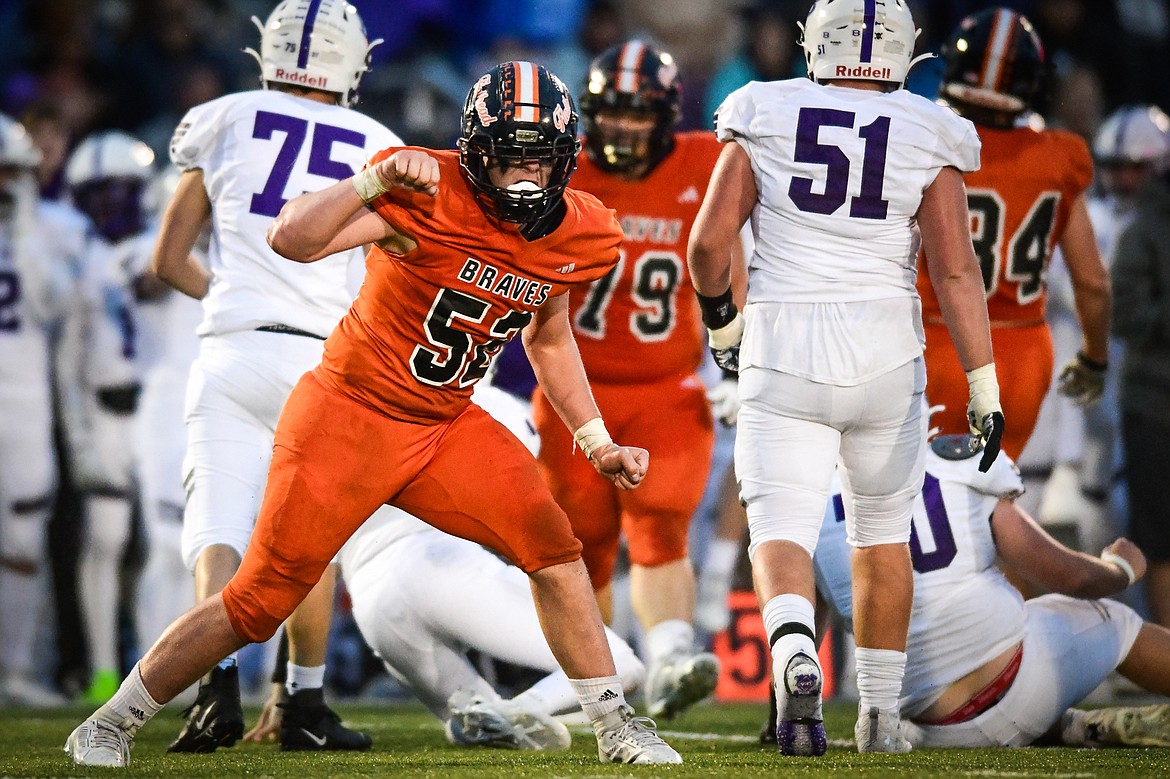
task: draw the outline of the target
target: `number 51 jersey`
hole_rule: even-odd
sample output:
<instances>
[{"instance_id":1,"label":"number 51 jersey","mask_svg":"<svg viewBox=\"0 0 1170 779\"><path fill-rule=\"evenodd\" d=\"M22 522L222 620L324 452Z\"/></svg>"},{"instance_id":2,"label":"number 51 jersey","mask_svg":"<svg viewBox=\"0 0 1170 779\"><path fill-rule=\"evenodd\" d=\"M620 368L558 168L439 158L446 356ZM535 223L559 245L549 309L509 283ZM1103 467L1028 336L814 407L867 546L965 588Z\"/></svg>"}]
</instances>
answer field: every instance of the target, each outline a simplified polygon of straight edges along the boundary
<instances>
[{"instance_id":1,"label":"number 51 jersey","mask_svg":"<svg viewBox=\"0 0 1170 779\"><path fill-rule=\"evenodd\" d=\"M967 173L979 168L980 143L973 125L949 109L902 89L888 93L816 84L806 78L772 82L752 82L730 94L718 110L716 120L718 138L738 141L751 159L759 199L752 215L755 249L751 260L748 302L850 302L914 296L915 264L919 242L915 219L924 192L944 166L952 166Z\"/></svg>"},{"instance_id":2,"label":"number 51 jersey","mask_svg":"<svg viewBox=\"0 0 1170 779\"><path fill-rule=\"evenodd\" d=\"M309 191L318 191L361 170L376 151L402 142L378 121L352 110L277 91L257 90L224 96L191 109L176 129L170 147L171 160L182 170L201 169L213 213L209 259L213 280L203 303L204 316L199 335L215 335L250 329L267 324L282 324L327 337L354 299L346 283L349 262L362 262L359 248L308 264L295 263L279 256L266 244L266 230L287 200Z\"/></svg>"}]
</instances>

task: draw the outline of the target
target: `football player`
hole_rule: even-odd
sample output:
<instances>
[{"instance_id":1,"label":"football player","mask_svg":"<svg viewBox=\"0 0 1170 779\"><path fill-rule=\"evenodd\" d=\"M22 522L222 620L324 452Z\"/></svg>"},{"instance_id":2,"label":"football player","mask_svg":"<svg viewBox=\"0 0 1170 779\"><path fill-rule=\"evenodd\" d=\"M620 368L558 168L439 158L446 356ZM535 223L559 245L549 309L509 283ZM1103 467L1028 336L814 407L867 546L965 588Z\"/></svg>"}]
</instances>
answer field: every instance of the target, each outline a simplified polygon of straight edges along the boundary
<instances>
[{"instance_id":1,"label":"football player","mask_svg":"<svg viewBox=\"0 0 1170 779\"><path fill-rule=\"evenodd\" d=\"M436 527L498 551L528 574L543 631L596 734L600 761L626 763L681 763L681 756L657 736L650 719L634 716L625 698L572 527L542 480L534 458L514 436L468 399L502 345L520 333L535 374L593 467L621 486L632 490L644 479L649 457L645 450L614 444L590 394L568 320L568 289L604 276L617 262L621 232L612 213L591 196L566 188L578 153L577 116L571 93L557 77L533 62L500 63L475 81L464 104L458 152L392 147L377 152L364 170L331 186L289 200L267 232L273 250L310 270L338 252L373 243L359 296L327 341L320 365L302 377L285 402L276 431L264 499L241 567L223 590L178 619L134 668L116 696L75 729L66 746L76 763L125 766L134 734L159 708L226 655L247 643L268 639L317 584L344 543L383 503L397 506Z\"/></svg>"},{"instance_id":2,"label":"football player","mask_svg":"<svg viewBox=\"0 0 1170 779\"><path fill-rule=\"evenodd\" d=\"M183 558L195 575L196 601L217 600L249 545L268 470L277 418L296 380L320 360L324 342L350 304L349 265L361 262L361 251L339 252L312 266L297 266L274 254L263 235L289 197L348 178L377 150L400 141L388 128L351 109L372 48L356 10L343 0L284 0L259 27L261 89L229 95L191 109L174 132L169 155L182 174L162 221L152 266L161 279L202 303L199 353L190 373L186 410L187 442L183 476L187 491L182 537ZM291 618L286 704L280 728L282 750L365 750L372 745L367 735L343 727L323 699L326 650L334 593L335 573L330 566L318 586ZM206 752L233 745L244 733L234 651L204 678L183 729L168 749L175 752ZM208 267L199 262L191 251L208 217L212 228Z\"/></svg>"},{"instance_id":3,"label":"football player","mask_svg":"<svg viewBox=\"0 0 1170 779\"><path fill-rule=\"evenodd\" d=\"M64 703L64 699L38 681L34 650L35 635L39 625L44 593L48 591L47 526L55 499L57 466L53 448L52 370L57 336L72 299L72 269L81 265L87 227L83 217L68 207L38 199L37 172L41 157L23 126L0 114L0 702L6 705L44 706Z\"/></svg>"},{"instance_id":4,"label":"football player","mask_svg":"<svg viewBox=\"0 0 1170 779\"><path fill-rule=\"evenodd\" d=\"M352 603L354 617L363 636L390 674L404 683L445 725L447 738L454 744L526 749L562 749L569 745L569 732L552 716L581 709L567 677L557 664L540 629L530 587L523 572L476 544L441 532L399 509L385 505L357 530L337 556ZM471 398L511 431L535 455L541 446L525 402L482 381ZM513 699L504 700L466 658L467 648L517 665L545 670L549 675ZM624 690L639 689L645 677L645 667L628 646L608 628L605 632Z\"/></svg>"},{"instance_id":5,"label":"football player","mask_svg":"<svg viewBox=\"0 0 1170 779\"><path fill-rule=\"evenodd\" d=\"M121 560L130 535L135 493L132 438L141 380L138 352L137 311L130 285L133 272L150 254L153 236L148 230L144 193L153 176L154 154L143 142L120 131L94 133L80 143L65 165L65 181L71 202L90 219L96 234L81 268L78 303L71 307L62 339L60 380L64 428L75 486L82 492L85 518L78 574L78 594L90 657L91 683L85 697L92 703L102 703L114 693L121 679L117 629L120 598Z\"/></svg>"},{"instance_id":6,"label":"football player","mask_svg":"<svg viewBox=\"0 0 1170 779\"><path fill-rule=\"evenodd\" d=\"M636 492L623 492L599 476L589 463L575 456L571 436L542 390L534 393L534 417L543 442L540 459L545 476L583 545L583 558L606 616L612 616L610 588L620 537L624 535L630 559L630 590L633 609L644 631L649 673L645 692L650 716L670 718L713 692L720 668L714 654L694 651L695 576L687 552L687 528L700 500L710 464L714 433L705 387L697 372L704 356L698 308L691 294L685 259L685 244L721 148L711 133L674 132L680 113L681 85L672 55L634 39L605 51L593 61L579 101L584 128L583 150L572 184L616 211L624 236L619 264L601 279L569 293L570 320L598 408L614 430L654 452L656 466ZM734 375L718 388L732 408L723 412L728 421L734 413Z\"/></svg>"},{"instance_id":7,"label":"football player","mask_svg":"<svg viewBox=\"0 0 1170 779\"><path fill-rule=\"evenodd\" d=\"M979 272L968 233L962 174L979 168L979 143L973 125L953 112L904 89L917 32L905 0L817 0L802 27L809 78L750 83L726 98L715 119L723 150L690 238L688 260L712 348L721 366L739 370L740 409L735 450L736 475L748 517L753 576L772 650L775 689L780 705L779 747L784 754L821 755L828 746L821 715L821 672L815 654L812 558L834 468L840 459L857 520L850 527L856 574L859 712L854 735L862 752L906 752L911 748L901 733L898 708L912 595L909 540L911 503L921 484L926 418L920 407L926 381L918 295L914 288L914 249L920 238L930 252L940 300L969 386L972 440L987 441L982 467L995 460L1004 423ZM729 248L750 216L755 237L745 312L740 315L731 295Z\"/></svg>"},{"instance_id":8,"label":"football player","mask_svg":"<svg viewBox=\"0 0 1170 779\"><path fill-rule=\"evenodd\" d=\"M1060 373L1059 390L1081 405L1091 405L1101 397L1107 363L1110 294L1108 273L1099 256L1084 194L1092 179L1092 162L1085 142L1068 131L1037 129L1028 112L1039 91L1044 66L1042 46L1029 20L1013 10L998 7L964 18L942 49L945 71L939 95L942 101L976 125L982 145L980 169L965 174L972 240L980 262L996 354L1005 355L998 365L1005 415L1014 422L1002 446L1009 457L1018 458L1034 426L1053 372L1054 356L1051 335L1045 319L1046 279L1053 250L1059 244L1072 282L1082 339L1081 349ZM918 290L922 297L927 349L928 398L931 404L946 407L935 420L944 433L959 433L969 428L964 412L968 389L957 351L950 341L926 252L919 261Z\"/></svg>"},{"instance_id":9,"label":"football player","mask_svg":"<svg viewBox=\"0 0 1170 779\"><path fill-rule=\"evenodd\" d=\"M986 474L978 470L975 456L957 436L940 436L931 441L923 490L915 500L911 544L915 589L907 652L908 661L900 705L904 717L913 721L906 730L914 746L939 747L1023 746L1039 741L1078 746L1170 746L1170 706L1081 711L1070 708L1098 686L1115 669L1147 690L1160 695L1170 694L1170 630L1144 621L1129 607L1105 597L1120 592L1141 578L1147 564L1140 550L1125 538L1114 541L1097 557L1069 549L1052 538L1012 500L1024 490L1018 472L1009 458L1000 458ZM833 495L821 532L815 559L818 589L849 622L853 615L845 506L839 491ZM997 559L1013 574L1051 594L1025 601L997 564Z\"/></svg>"}]
</instances>

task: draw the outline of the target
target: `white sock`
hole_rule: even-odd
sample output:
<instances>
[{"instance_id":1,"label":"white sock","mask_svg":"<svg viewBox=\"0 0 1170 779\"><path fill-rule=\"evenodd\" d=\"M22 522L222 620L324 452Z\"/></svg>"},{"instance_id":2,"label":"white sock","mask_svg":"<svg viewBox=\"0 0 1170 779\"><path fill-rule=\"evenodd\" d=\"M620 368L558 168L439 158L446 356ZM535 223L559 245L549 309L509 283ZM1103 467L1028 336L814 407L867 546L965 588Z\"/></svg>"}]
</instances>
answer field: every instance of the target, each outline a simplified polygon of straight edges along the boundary
<instances>
[{"instance_id":1,"label":"white sock","mask_svg":"<svg viewBox=\"0 0 1170 779\"><path fill-rule=\"evenodd\" d=\"M41 622L42 593L47 591L47 578L40 573L26 574L7 569L0 563L0 667L13 674L30 676L33 666L33 648L37 629Z\"/></svg>"},{"instance_id":2,"label":"white sock","mask_svg":"<svg viewBox=\"0 0 1170 779\"><path fill-rule=\"evenodd\" d=\"M91 665L94 671L108 670L117 672L119 668L117 627L120 585L120 559L131 530L131 505L125 498L89 494L86 498L86 524L79 563L79 599L82 606L82 619L91 656Z\"/></svg>"},{"instance_id":3,"label":"white sock","mask_svg":"<svg viewBox=\"0 0 1170 779\"><path fill-rule=\"evenodd\" d=\"M733 571L740 557L741 545L739 541L720 538L715 538L710 544L702 568L702 576L711 575L722 578L729 578Z\"/></svg>"},{"instance_id":4,"label":"white sock","mask_svg":"<svg viewBox=\"0 0 1170 779\"><path fill-rule=\"evenodd\" d=\"M614 676L583 679L568 679L584 712L592 722L596 723L606 715L626 704L619 676Z\"/></svg>"},{"instance_id":5,"label":"white sock","mask_svg":"<svg viewBox=\"0 0 1170 779\"><path fill-rule=\"evenodd\" d=\"M906 653L898 651L857 647L855 656L857 671L857 683L859 695L859 711L867 712L875 706L881 711L897 713L906 661Z\"/></svg>"},{"instance_id":6,"label":"white sock","mask_svg":"<svg viewBox=\"0 0 1170 779\"><path fill-rule=\"evenodd\" d=\"M652 627L645 637L645 644L650 664L654 665L673 655L682 654L690 655L693 651L694 637L694 627L683 619L671 619L660 622Z\"/></svg>"},{"instance_id":7,"label":"white sock","mask_svg":"<svg viewBox=\"0 0 1170 779\"><path fill-rule=\"evenodd\" d=\"M765 630L770 642L774 633L785 624L794 623L804 626L810 635L815 635L815 623L814 606L807 598L794 594L783 594L772 598L764 605L762 612ZM781 678L791 657L799 652L811 657L819 666L815 641L803 632L788 632L778 638L772 646L773 665L777 678Z\"/></svg>"},{"instance_id":8,"label":"white sock","mask_svg":"<svg viewBox=\"0 0 1170 779\"><path fill-rule=\"evenodd\" d=\"M121 729L132 737L142 725L149 720L161 709L163 705L154 700L144 686L141 675L139 664L135 665L112 698L95 712L91 718L103 721Z\"/></svg>"},{"instance_id":9,"label":"white sock","mask_svg":"<svg viewBox=\"0 0 1170 779\"><path fill-rule=\"evenodd\" d=\"M323 688L326 665L310 667L301 666L288 662L286 666L287 674L285 685L287 692L291 695L301 690Z\"/></svg>"},{"instance_id":10,"label":"white sock","mask_svg":"<svg viewBox=\"0 0 1170 779\"><path fill-rule=\"evenodd\" d=\"M524 710L551 715L574 710L579 704L575 691L563 671L558 671L542 678L525 691L513 697L512 701L521 706Z\"/></svg>"}]
</instances>

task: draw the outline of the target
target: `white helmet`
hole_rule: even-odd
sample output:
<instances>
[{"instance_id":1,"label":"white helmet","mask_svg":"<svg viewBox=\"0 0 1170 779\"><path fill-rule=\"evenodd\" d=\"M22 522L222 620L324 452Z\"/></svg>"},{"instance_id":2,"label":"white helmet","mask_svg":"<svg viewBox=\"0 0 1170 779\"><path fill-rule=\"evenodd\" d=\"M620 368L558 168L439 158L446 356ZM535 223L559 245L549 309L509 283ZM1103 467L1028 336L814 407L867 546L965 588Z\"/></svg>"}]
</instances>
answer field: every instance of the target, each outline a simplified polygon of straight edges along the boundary
<instances>
[{"instance_id":1,"label":"white helmet","mask_svg":"<svg viewBox=\"0 0 1170 779\"><path fill-rule=\"evenodd\" d=\"M74 151L65 166L65 179L74 205L91 220L99 233L114 243L144 230L146 219L142 195L155 175L152 167L156 157L148 145L125 133L117 131L105 131L88 136Z\"/></svg>"},{"instance_id":2,"label":"white helmet","mask_svg":"<svg viewBox=\"0 0 1170 779\"><path fill-rule=\"evenodd\" d=\"M1117 110L1102 123L1095 135L1093 142L1093 154L1099 163L1119 163L1148 164L1160 171L1170 162L1170 118L1155 105L1132 105Z\"/></svg>"},{"instance_id":3,"label":"white helmet","mask_svg":"<svg viewBox=\"0 0 1170 779\"><path fill-rule=\"evenodd\" d=\"M836 78L903 83L911 66L917 31L906 0L816 0L801 28L809 77L818 82Z\"/></svg>"},{"instance_id":4,"label":"white helmet","mask_svg":"<svg viewBox=\"0 0 1170 779\"><path fill-rule=\"evenodd\" d=\"M261 34L260 52L245 48L260 64L262 85L266 88L273 82L336 93L340 96L340 105L347 106L356 101L357 86L369 66L369 52L383 40L368 42L364 26L355 7L344 0L283 0L272 12L265 23L252 17Z\"/></svg>"},{"instance_id":5,"label":"white helmet","mask_svg":"<svg viewBox=\"0 0 1170 779\"><path fill-rule=\"evenodd\" d=\"M40 164L41 154L22 125L4 114L0 114L0 167L9 168L16 168L24 170L34 169Z\"/></svg>"}]
</instances>

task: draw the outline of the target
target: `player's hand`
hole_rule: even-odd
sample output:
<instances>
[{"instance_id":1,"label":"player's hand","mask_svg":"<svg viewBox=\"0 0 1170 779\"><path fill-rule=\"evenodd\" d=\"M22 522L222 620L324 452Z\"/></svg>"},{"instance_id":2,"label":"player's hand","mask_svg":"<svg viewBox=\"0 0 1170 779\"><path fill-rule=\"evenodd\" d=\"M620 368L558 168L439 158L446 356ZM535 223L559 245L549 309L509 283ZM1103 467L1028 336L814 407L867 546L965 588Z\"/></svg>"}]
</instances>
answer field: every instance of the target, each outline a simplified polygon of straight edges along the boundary
<instances>
[{"instance_id":1,"label":"player's hand","mask_svg":"<svg viewBox=\"0 0 1170 779\"><path fill-rule=\"evenodd\" d=\"M288 699L284 684L275 683L271 694L262 709L256 725L243 736L243 740L258 743L273 742L278 738L283 716L283 709L278 705Z\"/></svg>"},{"instance_id":2,"label":"player's hand","mask_svg":"<svg viewBox=\"0 0 1170 779\"><path fill-rule=\"evenodd\" d=\"M1119 557L1128 562L1134 573L1134 582L1140 581L1144 576L1147 570L1147 561L1143 552L1132 542L1123 536L1104 548L1101 554L1103 559L1110 555Z\"/></svg>"},{"instance_id":3,"label":"player's hand","mask_svg":"<svg viewBox=\"0 0 1170 779\"><path fill-rule=\"evenodd\" d=\"M429 153L416 150L402 150L395 153L373 166L374 174L388 187L401 187L433 196L437 194L440 174L437 160Z\"/></svg>"},{"instance_id":4,"label":"player's hand","mask_svg":"<svg viewBox=\"0 0 1170 779\"><path fill-rule=\"evenodd\" d=\"M741 313L736 312L735 317L726 325L717 329L708 329L708 341L710 350L717 365L725 371L738 374L740 345L744 331L744 319Z\"/></svg>"},{"instance_id":5,"label":"player's hand","mask_svg":"<svg viewBox=\"0 0 1170 779\"><path fill-rule=\"evenodd\" d=\"M1079 351L1076 356L1065 365L1058 378L1058 393L1069 398L1079 407L1088 407L1096 403L1104 393L1107 364L1091 360Z\"/></svg>"},{"instance_id":6,"label":"player's hand","mask_svg":"<svg viewBox=\"0 0 1170 779\"><path fill-rule=\"evenodd\" d=\"M642 481L647 471L650 454L647 450L635 447L620 446L610 442L591 454L590 460L599 473L610 480L620 489L629 490L636 488Z\"/></svg>"},{"instance_id":7,"label":"player's hand","mask_svg":"<svg viewBox=\"0 0 1170 779\"><path fill-rule=\"evenodd\" d=\"M730 375L725 375L721 381L707 391L707 398L711 406L713 415L726 427L735 427L740 407L738 388L738 380Z\"/></svg>"},{"instance_id":8,"label":"player's hand","mask_svg":"<svg viewBox=\"0 0 1170 779\"><path fill-rule=\"evenodd\" d=\"M969 445L972 452L983 451L978 467L981 472L987 472L999 453L1004 427L1004 417L999 398L999 390L994 363L989 363L966 373L969 389L969 399L967 414L971 436Z\"/></svg>"}]
</instances>

